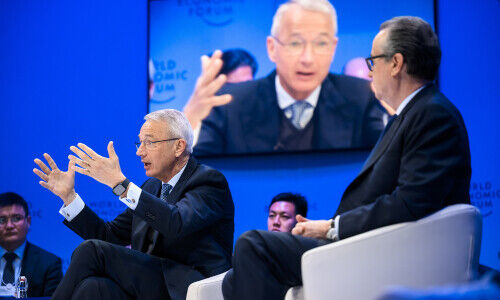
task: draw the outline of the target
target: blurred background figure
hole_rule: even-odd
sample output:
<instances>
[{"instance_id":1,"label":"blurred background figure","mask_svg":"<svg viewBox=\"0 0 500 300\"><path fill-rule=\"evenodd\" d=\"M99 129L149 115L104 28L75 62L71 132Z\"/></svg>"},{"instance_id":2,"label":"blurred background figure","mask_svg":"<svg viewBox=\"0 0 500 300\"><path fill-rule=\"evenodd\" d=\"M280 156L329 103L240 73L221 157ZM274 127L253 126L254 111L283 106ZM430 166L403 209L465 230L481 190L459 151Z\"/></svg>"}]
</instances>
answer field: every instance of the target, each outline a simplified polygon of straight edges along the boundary
<instances>
[{"instance_id":1,"label":"blurred background figure","mask_svg":"<svg viewBox=\"0 0 500 300\"><path fill-rule=\"evenodd\" d=\"M219 50L215 51L208 56L204 54L201 58L202 71L198 78L192 94L183 109L183 111L190 123L194 131L194 145L196 144L201 126L201 122L208 116L213 107L224 105L230 102L232 99L231 95L215 95L215 92L221 88L225 83L235 83L253 80L258 68L257 62L253 56L245 50L241 49L228 49L223 52Z\"/></svg>"},{"instance_id":2,"label":"blurred background figure","mask_svg":"<svg viewBox=\"0 0 500 300\"><path fill-rule=\"evenodd\" d=\"M371 81L371 78L368 76L369 70L367 66L364 58L360 57L357 57L350 60L344 65L343 70L343 74L351 76L360 78Z\"/></svg>"},{"instance_id":3,"label":"blurred background figure","mask_svg":"<svg viewBox=\"0 0 500 300\"><path fill-rule=\"evenodd\" d=\"M297 222L296 218L297 214L307 218L308 203L306 199L303 195L286 192L288 193L281 193L275 196L271 201L268 212L268 231L291 232Z\"/></svg>"},{"instance_id":4,"label":"blurred background figure","mask_svg":"<svg viewBox=\"0 0 500 300\"><path fill-rule=\"evenodd\" d=\"M235 83L253 80L258 69L258 65L253 55L243 49L239 48L235 48L233 49L228 49L224 51L221 58L223 62L223 64L219 74L225 74L227 77L227 83ZM212 57L212 54L208 55Z\"/></svg>"},{"instance_id":5,"label":"blurred background figure","mask_svg":"<svg viewBox=\"0 0 500 300\"><path fill-rule=\"evenodd\" d=\"M62 279L62 264L60 258L28 242L26 238L29 229L31 225L31 218L29 211L27 202L18 194L10 192L0 194L0 272L2 296L13 295L15 283L21 275L26 276L28 283L28 297L50 297Z\"/></svg>"},{"instance_id":6,"label":"blurred background figure","mask_svg":"<svg viewBox=\"0 0 500 300\"><path fill-rule=\"evenodd\" d=\"M154 75L156 71L152 59L149 59L148 64L148 89L149 99L153 99L154 91Z\"/></svg>"}]
</instances>

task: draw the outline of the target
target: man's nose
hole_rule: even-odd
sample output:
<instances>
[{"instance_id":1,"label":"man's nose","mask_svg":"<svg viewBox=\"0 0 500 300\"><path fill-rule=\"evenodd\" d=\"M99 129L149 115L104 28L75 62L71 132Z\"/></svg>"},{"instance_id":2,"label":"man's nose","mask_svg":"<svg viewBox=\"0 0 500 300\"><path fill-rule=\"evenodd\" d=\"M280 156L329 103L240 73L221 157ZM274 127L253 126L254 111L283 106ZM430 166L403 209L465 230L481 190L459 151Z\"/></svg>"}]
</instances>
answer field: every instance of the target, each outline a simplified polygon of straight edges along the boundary
<instances>
[{"instance_id":1,"label":"man's nose","mask_svg":"<svg viewBox=\"0 0 500 300\"><path fill-rule=\"evenodd\" d=\"M13 221L9 218L10 219L7 219L6 227L9 228L15 227L14 226L14 225Z\"/></svg>"},{"instance_id":2,"label":"man's nose","mask_svg":"<svg viewBox=\"0 0 500 300\"><path fill-rule=\"evenodd\" d=\"M273 225L274 224L280 225L282 223L280 221L280 217L279 216L275 216L273 221Z\"/></svg>"},{"instance_id":3,"label":"man's nose","mask_svg":"<svg viewBox=\"0 0 500 300\"><path fill-rule=\"evenodd\" d=\"M141 157L144 156L144 145L141 143L137 149L136 154L137 155Z\"/></svg>"},{"instance_id":4,"label":"man's nose","mask_svg":"<svg viewBox=\"0 0 500 300\"><path fill-rule=\"evenodd\" d=\"M300 57L300 61L305 64L309 64L312 63L314 56L314 51L312 43L306 43L304 47L304 49Z\"/></svg>"}]
</instances>

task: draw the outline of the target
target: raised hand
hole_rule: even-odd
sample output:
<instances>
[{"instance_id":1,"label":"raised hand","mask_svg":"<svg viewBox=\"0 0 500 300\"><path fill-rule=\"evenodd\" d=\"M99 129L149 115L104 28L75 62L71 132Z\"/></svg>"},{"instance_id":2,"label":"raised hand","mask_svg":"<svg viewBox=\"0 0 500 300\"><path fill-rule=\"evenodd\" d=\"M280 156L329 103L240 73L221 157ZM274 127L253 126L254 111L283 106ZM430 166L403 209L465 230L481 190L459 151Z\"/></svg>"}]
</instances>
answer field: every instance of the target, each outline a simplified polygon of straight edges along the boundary
<instances>
[{"instance_id":1,"label":"raised hand","mask_svg":"<svg viewBox=\"0 0 500 300\"><path fill-rule=\"evenodd\" d=\"M185 106L183 110L193 129L199 126L202 120L207 117L213 107L226 104L232 100L232 95L227 94L216 96L217 91L226 83L227 79L226 75L222 74L217 76L222 67L223 63L221 58L223 53L219 50L216 50L210 58L204 54L201 58L202 70L201 74L198 78L193 93Z\"/></svg>"},{"instance_id":2,"label":"raised hand","mask_svg":"<svg viewBox=\"0 0 500 300\"><path fill-rule=\"evenodd\" d=\"M43 155L50 167L50 168L46 166L44 162L37 158L33 161L40 167L41 170L34 168L32 171L42 179L39 184L61 198L65 204L65 205L69 205L75 198L76 194L74 189L75 177L75 173L73 169L74 163L70 161L68 165L68 171L65 172L59 169L54 161L49 154L45 153Z\"/></svg>"},{"instance_id":3,"label":"raised hand","mask_svg":"<svg viewBox=\"0 0 500 300\"><path fill-rule=\"evenodd\" d=\"M109 158L101 156L94 151L89 147L82 143L77 144L78 147L72 146L69 148L78 156L70 155L68 157L73 164L74 171L88 176L112 188L126 179L121 170L118 157L115 152L112 141L110 141L107 147Z\"/></svg>"},{"instance_id":4,"label":"raised hand","mask_svg":"<svg viewBox=\"0 0 500 300\"><path fill-rule=\"evenodd\" d=\"M298 222L292 230L292 234L297 235L301 235L305 237L320 238L325 238L328 231L331 227L331 220L310 220L298 214L296 217L297 222Z\"/></svg>"}]
</instances>

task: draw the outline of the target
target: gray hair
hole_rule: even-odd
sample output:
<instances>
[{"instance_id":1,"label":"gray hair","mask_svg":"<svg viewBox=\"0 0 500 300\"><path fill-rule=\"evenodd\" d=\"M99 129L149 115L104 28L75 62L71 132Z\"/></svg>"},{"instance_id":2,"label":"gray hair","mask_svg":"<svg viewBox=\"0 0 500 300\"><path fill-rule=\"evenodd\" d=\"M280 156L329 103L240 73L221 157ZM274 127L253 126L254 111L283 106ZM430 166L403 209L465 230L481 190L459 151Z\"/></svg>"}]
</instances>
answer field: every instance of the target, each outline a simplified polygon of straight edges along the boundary
<instances>
[{"instance_id":1,"label":"gray hair","mask_svg":"<svg viewBox=\"0 0 500 300\"><path fill-rule=\"evenodd\" d=\"M396 17L384 22L380 27L380 30L387 30L386 44L382 46L384 54L388 56L386 60L391 59L394 54L401 53L403 56L407 74L421 80L432 81L436 76L439 68L441 57L441 51L437 35L433 30L429 23L418 17L406 16Z\"/></svg>"},{"instance_id":2,"label":"gray hair","mask_svg":"<svg viewBox=\"0 0 500 300\"><path fill-rule=\"evenodd\" d=\"M178 137L184 139L186 142L186 150L188 153L192 153L193 141L193 131L189 122L183 113L177 110L173 109L164 109L155 111L148 114L143 118L147 121L160 121L166 123L167 132L173 136L171 137Z\"/></svg>"},{"instance_id":3,"label":"gray hair","mask_svg":"<svg viewBox=\"0 0 500 300\"><path fill-rule=\"evenodd\" d=\"M327 0L289 0L289 1L279 6L273 18L271 30L271 35L276 36L280 28L282 16L289 8L293 4L295 4L306 10L328 14L332 20L334 37L337 33L337 16L336 11L332 4Z\"/></svg>"}]
</instances>

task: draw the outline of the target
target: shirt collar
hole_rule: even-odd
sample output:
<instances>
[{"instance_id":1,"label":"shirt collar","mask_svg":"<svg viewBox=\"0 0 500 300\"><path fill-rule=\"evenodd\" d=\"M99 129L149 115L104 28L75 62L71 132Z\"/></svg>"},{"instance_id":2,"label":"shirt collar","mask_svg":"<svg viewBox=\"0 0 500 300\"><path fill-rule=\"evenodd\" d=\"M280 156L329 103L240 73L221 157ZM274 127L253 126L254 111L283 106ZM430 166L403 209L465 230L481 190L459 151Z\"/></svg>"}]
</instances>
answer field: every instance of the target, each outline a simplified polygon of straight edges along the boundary
<instances>
[{"instance_id":1,"label":"shirt collar","mask_svg":"<svg viewBox=\"0 0 500 300\"><path fill-rule=\"evenodd\" d=\"M19 258L22 261L24 253L24 252L26 245L26 239L23 244L18 247L18 248L13 251ZM0 258L8 251L2 247L0 247Z\"/></svg>"},{"instance_id":2,"label":"shirt collar","mask_svg":"<svg viewBox=\"0 0 500 300\"><path fill-rule=\"evenodd\" d=\"M172 186L172 190L173 189L179 180L185 169L187 165L187 162L182 169L167 182L168 184ZM163 181L162 183L164 183Z\"/></svg>"},{"instance_id":3,"label":"shirt collar","mask_svg":"<svg viewBox=\"0 0 500 300\"><path fill-rule=\"evenodd\" d=\"M396 111L396 115L400 115L403 110L407 105L414 97L419 92L425 87L428 85L423 85L408 96L403 100L403 101L398 107Z\"/></svg>"},{"instance_id":4,"label":"shirt collar","mask_svg":"<svg viewBox=\"0 0 500 300\"><path fill-rule=\"evenodd\" d=\"M275 82L278 105L282 110L288 107L301 99L295 99L287 93L280 83L279 77L276 73ZM302 101L308 102L314 109L316 106L318 101L321 88L320 84L307 98Z\"/></svg>"}]
</instances>

